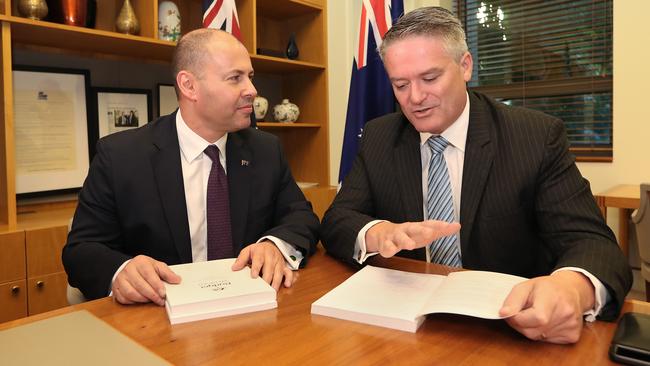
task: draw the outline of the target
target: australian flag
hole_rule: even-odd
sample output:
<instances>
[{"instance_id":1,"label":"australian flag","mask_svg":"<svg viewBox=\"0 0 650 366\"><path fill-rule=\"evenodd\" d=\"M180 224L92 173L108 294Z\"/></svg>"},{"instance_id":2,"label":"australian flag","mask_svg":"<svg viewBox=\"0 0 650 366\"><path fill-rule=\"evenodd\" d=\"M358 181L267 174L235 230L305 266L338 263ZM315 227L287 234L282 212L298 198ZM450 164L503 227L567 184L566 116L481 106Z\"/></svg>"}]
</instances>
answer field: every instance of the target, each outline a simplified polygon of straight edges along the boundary
<instances>
[{"instance_id":1,"label":"australian flag","mask_svg":"<svg viewBox=\"0 0 650 366\"><path fill-rule=\"evenodd\" d=\"M351 79L339 176L339 183L343 180L351 168L357 153L359 141L362 134L365 123L372 119L395 111L395 103L392 88L377 50L386 32L392 25L404 12L403 0L360 0L362 4L359 29L352 69Z\"/></svg>"},{"instance_id":2,"label":"australian flag","mask_svg":"<svg viewBox=\"0 0 650 366\"><path fill-rule=\"evenodd\" d=\"M241 41L241 35L235 0L203 0L203 28L214 28L223 30L231 34Z\"/></svg>"}]
</instances>

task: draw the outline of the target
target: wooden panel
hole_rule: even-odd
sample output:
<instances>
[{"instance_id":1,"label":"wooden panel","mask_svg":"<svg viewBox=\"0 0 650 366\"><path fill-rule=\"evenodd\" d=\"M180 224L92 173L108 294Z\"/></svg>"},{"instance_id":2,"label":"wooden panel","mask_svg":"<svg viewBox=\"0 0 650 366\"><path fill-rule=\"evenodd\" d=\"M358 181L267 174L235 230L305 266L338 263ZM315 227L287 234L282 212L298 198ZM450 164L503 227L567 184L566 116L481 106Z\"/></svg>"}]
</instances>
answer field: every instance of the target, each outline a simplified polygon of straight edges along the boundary
<instances>
[{"instance_id":1,"label":"wooden panel","mask_svg":"<svg viewBox=\"0 0 650 366\"><path fill-rule=\"evenodd\" d=\"M271 18L264 13L258 13L257 22L258 20L257 31L258 47L285 52L291 33L295 34L299 53L298 60L321 64L325 64L324 50L323 19L322 12L313 12L303 15L292 17Z\"/></svg>"},{"instance_id":2,"label":"wooden panel","mask_svg":"<svg viewBox=\"0 0 650 366\"><path fill-rule=\"evenodd\" d=\"M258 16L270 17L277 19L285 19L288 17L293 17L310 13L318 12L323 8L322 0L257 0Z\"/></svg>"},{"instance_id":3,"label":"wooden panel","mask_svg":"<svg viewBox=\"0 0 650 366\"><path fill-rule=\"evenodd\" d=\"M34 277L27 280L28 304L28 314L32 315L60 308L68 306L66 293L67 283L67 276L65 272L60 272L51 275Z\"/></svg>"},{"instance_id":4,"label":"wooden panel","mask_svg":"<svg viewBox=\"0 0 650 366\"><path fill-rule=\"evenodd\" d=\"M67 226L60 226L50 228L31 230L26 230L27 277L30 278L37 276L59 272L64 270L62 265L61 258L62 249L66 241L68 229Z\"/></svg>"},{"instance_id":5,"label":"wooden panel","mask_svg":"<svg viewBox=\"0 0 650 366\"><path fill-rule=\"evenodd\" d=\"M11 281L14 281L26 278L25 263L25 231L15 231L17 232L1 233L0 236L0 283Z\"/></svg>"},{"instance_id":6,"label":"wooden panel","mask_svg":"<svg viewBox=\"0 0 650 366\"><path fill-rule=\"evenodd\" d=\"M315 187L303 189L303 192L308 201L312 202L313 209L316 214L321 220L325 212L331 204L336 194L336 187L332 186L327 186L323 187Z\"/></svg>"},{"instance_id":7,"label":"wooden panel","mask_svg":"<svg viewBox=\"0 0 650 366\"><path fill-rule=\"evenodd\" d=\"M17 229L29 230L54 227L57 226L68 226L76 208L76 201L69 201L65 202L59 202L47 204L18 206L18 216Z\"/></svg>"},{"instance_id":8,"label":"wooden panel","mask_svg":"<svg viewBox=\"0 0 650 366\"><path fill-rule=\"evenodd\" d=\"M2 71L0 75L0 80L2 84L0 91L0 147L0 181L0 225L6 225L11 228L16 225L15 173L14 142L13 107L12 78L12 68L11 29L8 23L2 22L1 29L1 49L0 66Z\"/></svg>"},{"instance_id":9,"label":"wooden panel","mask_svg":"<svg viewBox=\"0 0 650 366\"><path fill-rule=\"evenodd\" d=\"M2 284L0 284L0 323L28 316L27 315L27 293L26 282L23 278L23 280Z\"/></svg>"},{"instance_id":10,"label":"wooden panel","mask_svg":"<svg viewBox=\"0 0 650 366\"><path fill-rule=\"evenodd\" d=\"M181 33L185 34L191 31L202 27L202 2L197 0L179 0L174 2L177 6L179 10L181 18ZM159 0L160 3L163 0Z\"/></svg>"},{"instance_id":11,"label":"wooden panel","mask_svg":"<svg viewBox=\"0 0 650 366\"><path fill-rule=\"evenodd\" d=\"M137 19L138 19L140 27L140 36L154 38L156 38L157 30L157 18L158 8L157 1L151 0L131 0L132 5ZM121 4L125 1L119 0Z\"/></svg>"}]
</instances>

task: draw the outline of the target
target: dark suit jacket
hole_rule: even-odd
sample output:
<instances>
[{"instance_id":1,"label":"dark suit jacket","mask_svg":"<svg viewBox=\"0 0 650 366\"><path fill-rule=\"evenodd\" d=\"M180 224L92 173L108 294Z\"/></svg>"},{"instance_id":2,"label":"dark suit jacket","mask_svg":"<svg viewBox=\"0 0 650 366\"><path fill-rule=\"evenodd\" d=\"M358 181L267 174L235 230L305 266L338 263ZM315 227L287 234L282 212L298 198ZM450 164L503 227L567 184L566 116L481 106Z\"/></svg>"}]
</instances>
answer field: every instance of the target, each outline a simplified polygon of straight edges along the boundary
<instances>
[{"instance_id":1,"label":"dark suit jacket","mask_svg":"<svg viewBox=\"0 0 650 366\"><path fill-rule=\"evenodd\" d=\"M191 246L177 132L174 112L140 128L110 135L100 140L87 177L81 192L71 231L63 251L63 262L71 285L79 288L88 299L106 296L110 288L112 277L122 263L133 256L144 254L169 264L187 263L192 261ZM273 235L299 248L306 257L315 251L319 222L293 178L277 138L270 134L249 128L228 135L226 150L231 219L234 253L238 254L243 247L266 235Z\"/></svg>"},{"instance_id":2,"label":"dark suit jacket","mask_svg":"<svg viewBox=\"0 0 650 366\"><path fill-rule=\"evenodd\" d=\"M580 267L595 275L609 290L613 300L603 313L603 317L610 318L616 315L631 285L631 273L612 232L605 223L592 196L588 182L581 176L569 151L563 123L557 119L535 111L505 106L479 94L470 92L470 113L462 181L460 216L461 229L460 236L463 268L503 272L531 278L548 274L559 267ZM418 133L402 113L394 113L368 122L364 130L359 153L334 202L324 216L321 231L321 239L328 253L346 261L352 262L354 244L359 230L372 219L383 219L398 223L423 220L422 174ZM402 252L398 255L425 259L424 249Z\"/></svg>"}]
</instances>

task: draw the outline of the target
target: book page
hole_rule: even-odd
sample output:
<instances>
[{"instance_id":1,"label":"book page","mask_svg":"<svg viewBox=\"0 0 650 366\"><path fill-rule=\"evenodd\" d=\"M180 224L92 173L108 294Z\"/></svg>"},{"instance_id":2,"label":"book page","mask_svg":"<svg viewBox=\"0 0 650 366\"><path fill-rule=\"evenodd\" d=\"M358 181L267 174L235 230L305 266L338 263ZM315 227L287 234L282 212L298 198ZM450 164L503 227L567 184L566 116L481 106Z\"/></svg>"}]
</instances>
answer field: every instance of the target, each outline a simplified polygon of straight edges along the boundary
<instances>
[{"instance_id":1,"label":"book page","mask_svg":"<svg viewBox=\"0 0 650 366\"><path fill-rule=\"evenodd\" d=\"M344 310L412 321L421 315L420 311L432 293L444 279L444 276L405 272L370 266L366 266L340 285L317 301L314 305L331 307Z\"/></svg>"},{"instance_id":2,"label":"book page","mask_svg":"<svg viewBox=\"0 0 650 366\"><path fill-rule=\"evenodd\" d=\"M436 313L449 313L466 315L489 319L500 319L499 310L513 287L517 284L527 280L526 278L501 273L481 271L463 271L451 273L428 300L422 310L421 314Z\"/></svg>"}]
</instances>

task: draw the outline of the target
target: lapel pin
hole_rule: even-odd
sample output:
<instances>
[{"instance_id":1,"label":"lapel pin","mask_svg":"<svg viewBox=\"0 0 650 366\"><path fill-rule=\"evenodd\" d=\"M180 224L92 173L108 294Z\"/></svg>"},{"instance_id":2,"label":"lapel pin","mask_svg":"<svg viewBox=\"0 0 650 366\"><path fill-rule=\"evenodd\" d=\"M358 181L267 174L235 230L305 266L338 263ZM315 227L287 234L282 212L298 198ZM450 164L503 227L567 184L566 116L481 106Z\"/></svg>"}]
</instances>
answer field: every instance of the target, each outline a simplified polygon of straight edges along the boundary
<instances>
[{"instance_id":1,"label":"lapel pin","mask_svg":"<svg viewBox=\"0 0 650 366\"><path fill-rule=\"evenodd\" d=\"M249 161L247 160L241 160L241 166L249 166Z\"/></svg>"}]
</instances>

